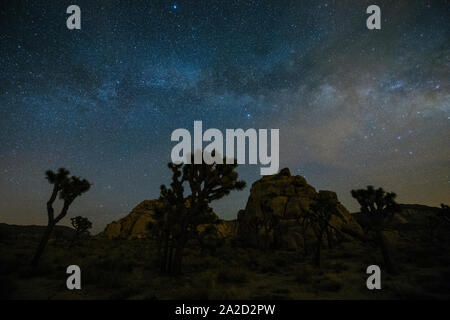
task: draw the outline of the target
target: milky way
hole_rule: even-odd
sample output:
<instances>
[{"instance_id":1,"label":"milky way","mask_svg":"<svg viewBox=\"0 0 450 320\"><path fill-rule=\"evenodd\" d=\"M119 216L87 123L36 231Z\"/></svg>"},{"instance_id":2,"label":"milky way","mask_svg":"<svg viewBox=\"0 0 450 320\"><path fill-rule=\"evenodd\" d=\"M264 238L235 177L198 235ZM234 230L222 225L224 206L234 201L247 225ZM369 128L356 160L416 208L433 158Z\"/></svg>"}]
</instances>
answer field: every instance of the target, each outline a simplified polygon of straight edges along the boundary
<instances>
[{"instance_id":1,"label":"milky way","mask_svg":"<svg viewBox=\"0 0 450 320\"><path fill-rule=\"evenodd\" d=\"M2 1L0 37L0 222L23 224L44 224L46 217L44 205L51 188L44 178L45 170L63 166L94 183L92 189L75 202L69 214L88 216L99 231L108 223L125 215L142 200L158 198L160 184L171 182L167 165L173 145L169 134L178 127L192 130L194 120L202 120L205 128L280 128L280 167L289 167L293 174L301 174L316 188L336 191L341 201L351 210L358 209L349 190L371 184L397 193L400 202L434 205L450 201L450 64L449 53L450 10L448 1L376 1L382 11L382 30L368 30L366 8L373 2L358 1L84 1L54 3ZM213 206L222 218L235 218L238 210L244 208L251 183L260 178L258 165L240 165L239 173L249 186L242 192L234 192ZM67 30L66 25L66 7L75 3L81 7L81 30Z\"/></svg>"}]
</instances>

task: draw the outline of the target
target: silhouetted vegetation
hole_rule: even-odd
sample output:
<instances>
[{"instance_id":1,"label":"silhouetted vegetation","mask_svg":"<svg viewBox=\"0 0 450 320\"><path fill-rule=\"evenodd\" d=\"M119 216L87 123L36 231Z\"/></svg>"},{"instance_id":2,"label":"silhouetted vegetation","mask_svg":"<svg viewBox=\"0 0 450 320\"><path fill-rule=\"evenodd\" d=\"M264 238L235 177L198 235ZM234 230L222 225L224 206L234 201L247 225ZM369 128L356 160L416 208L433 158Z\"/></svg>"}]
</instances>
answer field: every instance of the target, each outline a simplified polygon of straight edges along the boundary
<instances>
[{"instance_id":1,"label":"silhouetted vegetation","mask_svg":"<svg viewBox=\"0 0 450 320\"><path fill-rule=\"evenodd\" d=\"M371 187L351 192L361 205L361 213L350 214L342 207L333 191L310 192L311 198L294 207L278 193L269 177L267 187L279 197L273 202L270 197L263 197L256 208L261 210L245 222L247 227L254 232L248 239L256 239L257 246L248 246L236 237L237 223L228 224L217 218L210 208L211 202L222 197L232 190L240 190L245 183L238 181L235 164L226 168L203 165L169 165L173 175L170 187L161 186L161 198L145 202L133 215L123 221L134 230L139 219L154 221L149 226L152 237L124 238L121 224L119 237L112 239L102 236L82 237L91 227L89 220L79 216L71 219L74 229L55 225L49 239L47 253L37 267L24 266L22 261L31 255L34 245L49 229L37 226L13 226L0 223L0 299L54 299L319 299L361 299L450 298L450 258L448 251L450 240L447 205L438 208L416 205L396 205L395 194ZM373 264L381 265L391 272L398 270L394 277L387 273L382 276L383 290L366 290L366 267ZM66 290L65 283L67 275L65 271L69 264L79 265L82 269L83 290ZM342 231L352 218L358 227L365 226L366 234L360 229L361 241ZM67 179L73 182L63 168L57 173L48 173L49 181L60 186ZM433 239L427 236L427 219L437 219ZM64 188L54 186L63 200L73 198L76 192L60 194ZM297 236L295 246L288 246L285 240ZM394 267L388 249L396 253ZM67 249L76 238L80 244ZM305 184L300 181L297 187L305 189ZM160 272L178 275L168 277ZM52 221L60 221L58 214ZM381 250L373 250L373 243Z\"/></svg>"},{"instance_id":2,"label":"silhouetted vegetation","mask_svg":"<svg viewBox=\"0 0 450 320\"><path fill-rule=\"evenodd\" d=\"M443 223L450 224L450 206L446 205L442 203L441 205L441 209L439 213L439 218Z\"/></svg>"},{"instance_id":3,"label":"silhouetted vegetation","mask_svg":"<svg viewBox=\"0 0 450 320\"><path fill-rule=\"evenodd\" d=\"M82 235L89 234L89 229L93 228L92 227L92 223L88 220L90 219L81 216L78 216L71 218L71 223L75 230L75 234L70 245L70 248Z\"/></svg>"},{"instance_id":4,"label":"silhouetted vegetation","mask_svg":"<svg viewBox=\"0 0 450 320\"><path fill-rule=\"evenodd\" d=\"M368 217L370 224L369 228L374 230L376 238L375 239L377 244L381 250L386 267L389 273L394 273L395 269L389 251L389 246L385 237L383 234L387 221L392 218L395 213L399 210L398 204L395 202L396 194L392 192L387 193L381 188L376 189L372 186L368 186L367 189L352 190L351 193L352 197L356 199L360 205L361 213Z\"/></svg>"},{"instance_id":5,"label":"silhouetted vegetation","mask_svg":"<svg viewBox=\"0 0 450 320\"><path fill-rule=\"evenodd\" d=\"M169 163L169 167L172 171L172 182L170 187L161 186L160 199L164 204L155 217L157 221L155 228L157 233L161 272L168 273L181 273L183 252L188 241L197 237L198 233L198 226L202 224L211 224L217 222L217 217L210 208L210 203L227 195L233 190L242 190L245 186L245 181L238 181L238 175L235 169L238 164L214 164L210 165L203 162L199 164L194 164L194 155L192 155L191 164L177 164ZM185 183L189 186L190 194L185 197L184 190ZM214 150L212 156L214 157Z\"/></svg>"},{"instance_id":6,"label":"silhouetted vegetation","mask_svg":"<svg viewBox=\"0 0 450 320\"><path fill-rule=\"evenodd\" d=\"M321 250L324 236L326 235L328 244L330 249L332 246L332 233L333 231L330 222L332 216L342 217L338 210L336 210L336 204L333 200L328 197L324 196L324 193L319 193L319 196L316 202L311 205L310 208L311 212L307 216L309 223L313 230L316 237L315 256L314 260L316 267L321 267Z\"/></svg>"},{"instance_id":7,"label":"silhouetted vegetation","mask_svg":"<svg viewBox=\"0 0 450 320\"><path fill-rule=\"evenodd\" d=\"M264 233L264 249L267 250L269 249L271 240L273 237L272 244L275 249L277 246L277 229L279 226L280 221L279 216L275 215L273 211L270 206L266 203L262 203L262 213L261 217L255 217L254 220L257 229L262 228Z\"/></svg>"},{"instance_id":8,"label":"silhouetted vegetation","mask_svg":"<svg viewBox=\"0 0 450 320\"><path fill-rule=\"evenodd\" d=\"M64 168L60 168L56 173L50 170L46 171L46 177L49 183L53 185L52 193L47 205L48 224L45 232L41 240L31 263L33 266L37 266L47 244L51 234L56 224L67 215L70 206L76 198L90 189L90 183L86 180L75 176L69 177L70 172ZM60 200L63 200L63 205L59 214L55 217L53 205L59 195Z\"/></svg>"},{"instance_id":9,"label":"silhouetted vegetation","mask_svg":"<svg viewBox=\"0 0 450 320\"><path fill-rule=\"evenodd\" d=\"M207 253L214 254L218 248L224 244L224 240L220 238L216 224L208 224L202 230L198 230L197 235L197 239L201 249L201 253Z\"/></svg>"}]
</instances>

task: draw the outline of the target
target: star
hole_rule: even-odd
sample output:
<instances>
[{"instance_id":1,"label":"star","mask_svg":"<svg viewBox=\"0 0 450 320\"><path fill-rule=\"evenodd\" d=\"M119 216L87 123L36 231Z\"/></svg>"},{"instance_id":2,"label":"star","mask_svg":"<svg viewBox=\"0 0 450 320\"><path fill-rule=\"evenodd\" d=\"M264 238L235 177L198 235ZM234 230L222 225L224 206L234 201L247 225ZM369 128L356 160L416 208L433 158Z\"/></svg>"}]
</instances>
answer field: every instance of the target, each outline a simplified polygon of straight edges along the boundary
<instances>
[{"instance_id":1,"label":"star","mask_svg":"<svg viewBox=\"0 0 450 320\"><path fill-rule=\"evenodd\" d=\"M11 22L1 35L2 77L0 95L0 189L7 203L0 203L1 214L26 224L35 212L34 221L46 222L41 213L42 203L22 203L21 194L45 193L48 186L42 178L43 172L63 166L94 184L88 195L76 203L81 212L93 212L93 222L98 232L113 219L119 219L142 200L158 198L161 184L170 183L171 174L167 167L172 148L171 133L178 128L192 128L194 120L200 120L211 129L280 129L279 165L308 176L316 186L329 186L349 210L359 210L348 191L374 176L380 187L390 186L406 201L414 200L419 196L430 204L446 196L442 183L422 185L424 189L406 188L412 170L430 182L448 172L448 152L443 146L448 134L448 89L442 79L447 79L446 57L448 20L444 6L438 2L412 3L402 7L384 6L382 16L391 17L382 29L396 31L375 33L350 21L366 18L366 13L356 6L327 3L296 1L287 6L282 1L269 4L240 1L219 5L199 0L187 11L176 2L146 1L129 4L129 10L124 12L112 2L90 2L84 12L100 12L103 19L90 14L80 34L67 30L64 19L55 21L48 18L64 15L58 5L44 4L39 6L11 4ZM237 212L245 206L250 187L241 192L229 194L215 210L221 218L234 219ZM240 165L239 169L249 185L261 178L254 165ZM100 203L108 209L108 219L94 215ZM9 180L21 182L21 192L8 186ZM433 170L428 169L438 163L445 164ZM405 156L410 162L404 167Z\"/></svg>"}]
</instances>

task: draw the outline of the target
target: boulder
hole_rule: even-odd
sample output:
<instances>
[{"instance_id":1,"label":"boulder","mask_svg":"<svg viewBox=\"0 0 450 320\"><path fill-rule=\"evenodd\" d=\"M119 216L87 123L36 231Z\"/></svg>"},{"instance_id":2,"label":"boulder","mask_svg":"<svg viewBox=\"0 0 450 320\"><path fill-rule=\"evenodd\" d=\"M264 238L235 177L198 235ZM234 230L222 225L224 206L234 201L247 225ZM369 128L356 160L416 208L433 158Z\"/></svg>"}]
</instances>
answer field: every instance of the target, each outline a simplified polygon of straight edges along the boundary
<instances>
[{"instance_id":1,"label":"boulder","mask_svg":"<svg viewBox=\"0 0 450 320\"><path fill-rule=\"evenodd\" d=\"M153 200L144 200L137 206L125 217L109 224L100 235L109 239L119 238L126 239L147 238L150 234L148 227L148 223L154 223L155 221L154 217L156 209L161 208L163 204L160 200L157 199ZM228 221L219 219L216 225L217 233L220 238L234 237L237 233L236 220ZM205 229L207 225L200 225L198 229L201 233Z\"/></svg>"},{"instance_id":2,"label":"boulder","mask_svg":"<svg viewBox=\"0 0 450 320\"><path fill-rule=\"evenodd\" d=\"M155 200L144 200L137 206L125 217L119 220L110 223L100 235L110 239L117 238L129 239L138 238L144 238L149 235L148 226L149 222L155 222L154 215L156 209L162 206L162 203L157 199Z\"/></svg>"},{"instance_id":3,"label":"boulder","mask_svg":"<svg viewBox=\"0 0 450 320\"><path fill-rule=\"evenodd\" d=\"M297 221L300 218L309 210L310 205L320 199L327 199L335 203L335 208L341 217L333 216L330 224L335 228L344 233L362 236L363 232L362 228L350 213L338 200L336 193L329 191L322 190L318 192L312 186L308 184L305 178L301 176L292 176L288 168L284 168L276 175L265 176L253 183L245 210L241 210L238 215L237 229L238 237L245 243L252 245L258 245L261 243L260 236L263 232L258 225L258 221L264 220L269 216L275 216L279 221L278 235L275 230L271 232L272 241L283 247L295 249L303 244L302 232Z\"/></svg>"}]
</instances>

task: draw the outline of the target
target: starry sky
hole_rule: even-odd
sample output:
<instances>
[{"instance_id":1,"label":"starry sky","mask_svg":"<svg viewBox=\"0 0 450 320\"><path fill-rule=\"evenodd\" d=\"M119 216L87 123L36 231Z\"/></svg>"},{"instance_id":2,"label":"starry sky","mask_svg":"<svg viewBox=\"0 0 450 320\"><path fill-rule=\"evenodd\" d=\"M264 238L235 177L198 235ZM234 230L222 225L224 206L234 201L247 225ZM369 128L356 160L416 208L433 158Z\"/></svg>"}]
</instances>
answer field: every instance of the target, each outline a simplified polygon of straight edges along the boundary
<instances>
[{"instance_id":1,"label":"starry sky","mask_svg":"<svg viewBox=\"0 0 450 320\"><path fill-rule=\"evenodd\" d=\"M289 167L292 173L302 175L316 188L336 191L340 199L351 212L359 209L349 190L372 184L397 193L399 202L432 205L450 202L450 18L449 1L182 1L93 1L8 1L1 3L0 37L0 222L20 224L46 224L45 204L52 189L44 178L45 170L66 167L75 175L88 179L93 185L90 191L75 201L64 224L69 224L69 216L82 215L93 221L95 231L101 231L107 223L124 216L142 200L158 198L160 185L170 183L170 172L166 166L175 143L170 141L171 132L179 127L193 130L193 120L201 120L205 128L278 128L280 132L280 168ZM260 178L259 165L241 165L237 170L248 185L244 191L233 193L213 205L221 218L232 219L245 206L251 184ZM67 30L65 9L73 3L81 7L81 30ZM381 6L382 30L368 30L366 8L372 4Z\"/></svg>"}]
</instances>

